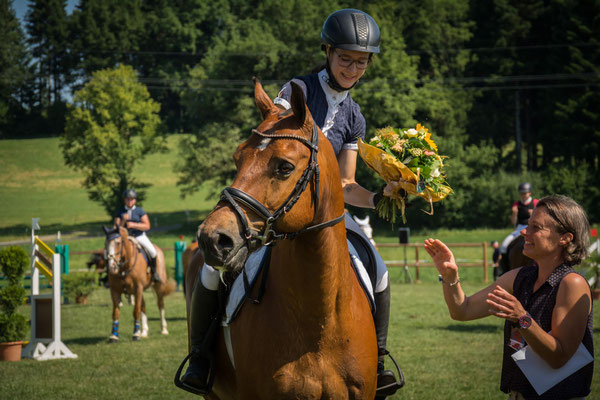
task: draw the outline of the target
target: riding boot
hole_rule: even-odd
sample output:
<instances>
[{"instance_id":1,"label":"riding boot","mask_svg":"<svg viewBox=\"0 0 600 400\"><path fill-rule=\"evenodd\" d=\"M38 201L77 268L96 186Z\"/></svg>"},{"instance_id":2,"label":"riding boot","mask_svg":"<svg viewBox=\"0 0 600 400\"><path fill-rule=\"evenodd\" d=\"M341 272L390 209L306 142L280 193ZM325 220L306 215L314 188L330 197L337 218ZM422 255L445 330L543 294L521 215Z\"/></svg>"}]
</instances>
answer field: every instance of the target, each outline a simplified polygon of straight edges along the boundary
<instances>
[{"instance_id":1,"label":"riding boot","mask_svg":"<svg viewBox=\"0 0 600 400\"><path fill-rule=\"evenodd\" d=\"M383 399L387 396L393 395L398 389L402 387L404 383L403 378L399 383L393 371L389 370L385 370L384 363L384 356L388 354L386 348L386 344L389 324L390 308L390 287L389 282L385 290L374 295L376 310L374 317L378 350L377 383L377 388L376 399Z\"/></svg>"},{"instance_id":2,"label":"riding boot","mask_svg":"<svg viewBox=\"0 0 600 400\"><path fill-rule=\"evenodd\" d=\"M156 282L162 282L161 278L157 271L157 258L155 257L149 259L149 265L150 266L152 275L152 280Z\"/></svg>"},{"instance_id":3,"label":"riding boot","mask_svg":"<svg viewBox=\"0 0 600 400\"><path fill-rule=\"evenodd\" d=\"M207 386L209 373L212 342L214 335L207 335L218 308L218 291L210 290L204 287L201 281L199 272L198 277L192 296L190 315L190 333L191 355L187 369L181 380L184 384L200 390Z\"/></svg>"}]
</instances>

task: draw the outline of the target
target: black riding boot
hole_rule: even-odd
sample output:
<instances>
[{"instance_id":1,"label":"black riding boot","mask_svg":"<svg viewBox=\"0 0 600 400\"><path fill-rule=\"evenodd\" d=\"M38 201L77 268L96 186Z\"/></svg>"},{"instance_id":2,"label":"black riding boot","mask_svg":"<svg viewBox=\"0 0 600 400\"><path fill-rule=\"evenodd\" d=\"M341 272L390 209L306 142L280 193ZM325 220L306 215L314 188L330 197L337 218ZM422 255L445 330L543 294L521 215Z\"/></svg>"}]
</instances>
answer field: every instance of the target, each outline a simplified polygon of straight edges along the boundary
<instances>
[{"instance_id":1,"label":"black riding boot","mask_svg":"<svg viewBox=\"0 0 600 400\"><path fill-rule=\"evenodd\" d=\"M376 332L378 351L377 382L377 388L376 399L384 399L388 396L393 395L398 389L402 387L404 383L402 378L399 383L393 371L384 369L384 356L388 353L386 349L386 344L389 324L390 308L390 287L388 279L388 284L385 290L374 295L376 307L374 318Z\"/></svg>"},{"instance_id":2,"label":"black riding boot","mask_svg":"<svg viewBox=\"0 0 600 400\"><path fill-rule=\"evenodd\" d=\"M190 318L190 331L191 357L189 361L189 365L181 380L184 384L200 390L206 388L208 381L212 342L212 335L207 335L212 322L218 309L218 291L209 290L202 284L199 271L192 296Z\"/></svg>"},{"instance_id":3,"label":"black riding boot","mask_svg":"<svg viewBox=\"0 0 600 400\"><path fill-rule=\"evenodd\" d=\"M155 256L154 258L150 258L149 263L152 275L152 280L156 282L162 282L161 278L157 271L157 259Z\"/></svg>"}]
</instances>

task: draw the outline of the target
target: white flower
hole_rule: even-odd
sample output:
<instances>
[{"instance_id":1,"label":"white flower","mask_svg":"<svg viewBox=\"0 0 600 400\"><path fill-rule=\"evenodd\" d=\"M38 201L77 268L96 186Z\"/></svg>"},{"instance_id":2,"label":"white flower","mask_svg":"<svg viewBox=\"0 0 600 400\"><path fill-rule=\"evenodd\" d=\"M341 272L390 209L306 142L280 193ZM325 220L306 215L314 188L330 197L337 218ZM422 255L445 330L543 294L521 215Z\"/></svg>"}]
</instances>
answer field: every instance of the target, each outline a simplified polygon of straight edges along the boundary
<instances>
[{"instance_id":1,"label":"white flower","mask_svg":"<svg viewBox=\"0 0 600 400\"><path fill-rule=\"evenodd\" d=\"M407 137L416 137L418 135L418 131L415 129L410 129L406 131L403 132L405 133Z\"/></svg>"},{"instance_id":2,"label":"white flower","mask_svg":"<svg viewBox=\"0 0 600 400\"><path fill-rule=\"evenodd\" d=\"M436 177L440 176L441 173L437 167L431 174L431 177L435 178Z\"/></svg>"}]
</instances>

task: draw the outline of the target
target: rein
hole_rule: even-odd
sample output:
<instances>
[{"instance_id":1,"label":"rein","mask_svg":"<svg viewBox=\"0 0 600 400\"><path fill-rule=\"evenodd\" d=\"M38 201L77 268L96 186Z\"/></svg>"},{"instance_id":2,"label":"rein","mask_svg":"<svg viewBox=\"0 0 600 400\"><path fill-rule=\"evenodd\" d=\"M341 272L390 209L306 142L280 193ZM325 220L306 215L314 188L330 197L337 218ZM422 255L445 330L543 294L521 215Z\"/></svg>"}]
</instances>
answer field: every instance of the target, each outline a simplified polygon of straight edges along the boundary
<instances>
[{"instance_id":1,"label":"rein","mask_svg":"<svg viewBox=\"0 0 600 400\"><path fill-rule=\"evenodd\" d=\"M123 241L120 251L118 260L114 254L107 255L106 260L112 260L117 265L119 274L123 280L131 272L132 268L131 266L137 262L137 258L140 252L135 251L135 257L132 264L130 262L130 268L126 269L123 268L127 262L124 256L124 250L126 245ZM106 243L110 243L118 237L121 237L120 233L114 232L111 235L107 236ZM127 239L131 242L130 238Z\"/></svg>"},{"instance_id":2,"label":"rein","mask_svg":"<svg viewBox=\"0 0 600 400\"><path fill-rule=\"evenodd\" d=\"M250 241L256 239L260 241L261 245L272 245L276 240L293 239L301 234L335 225L343 220L344 214L331 220L306 227L296 232L278 232L274 226L276 221L292 209L312 179L314 184L313 198L314 202L313 224L316 219L319 203L319 166L317 161L318 145L318 132L317 125L313 123L312 140L310 141L303 137L296 135L281 135L269 134L253 129L253 133L266 138L295 140L299 141L309 148L311 152L309 163L290 194L281 206L273 212L268 209L261 203L249 194L239 189L228 187L222 191L221 200L230 203L242 224L247 246L250 247ZM255 212L265 221L263 232L259 234L251 230L247 218L238 202Z\"/></svg>"}]
</instances>

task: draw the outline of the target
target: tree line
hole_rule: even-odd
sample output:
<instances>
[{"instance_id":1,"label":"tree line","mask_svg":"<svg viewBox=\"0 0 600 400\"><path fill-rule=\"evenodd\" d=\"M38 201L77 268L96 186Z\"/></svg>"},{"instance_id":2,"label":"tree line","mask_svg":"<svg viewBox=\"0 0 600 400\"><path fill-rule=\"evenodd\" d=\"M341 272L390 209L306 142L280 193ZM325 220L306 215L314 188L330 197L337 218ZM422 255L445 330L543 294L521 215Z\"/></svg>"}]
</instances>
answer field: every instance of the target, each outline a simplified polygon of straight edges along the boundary
<instances>
[{"instance_id":1,"label":"tree line","mask_svg":"<svg viewBox=\"0 0 600 400\"><path fill-rule=\"evenodd\" d=\"M583 204L592 220L599 221L600 180L599 167L600 141L600 4L599 0L493 0L357 1L299 0L289 1L205 0L127 0L123 1L81 0L70 15L65 11L66 0L31 0L22 29L9 0L0 0L0 30L4 39L0 44L0 137L30 137L38 135L63 135L73 109L72 101L98 71L130 66L159 109L158 135L181 132L180 163L174 167L179 175L178 188L184 196L204 185L216 193L235 175L231 152L258 123L260 117L253 103L251 77L258 76L272 98L291 77L305 74L325 61L318 37L325 18L337 8L357 7L371 14L381 27L381 50L352 94L366 118L369 138L379 128L390 126L407 128L421 122L431 130L442 154L448 155L447 176L455 194L436 205L433 217L418 211L428 205L415 201L408 213L408 225L430 227L507 227L511 203L516 199L518 182L531 181L536 198L551 193L568 194ZM357 180L374 191L383 183L361 163Z\"/></svg>"}]
</instances>

